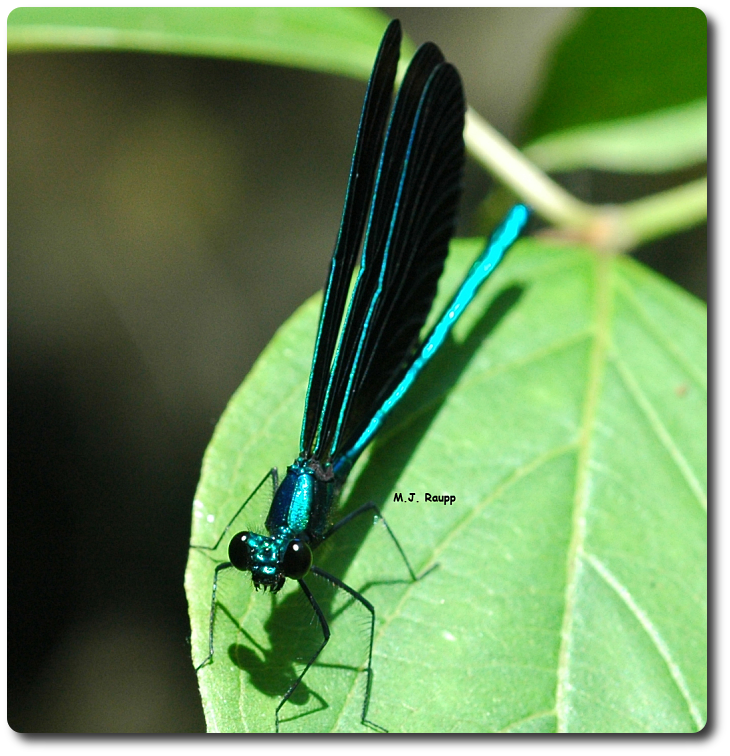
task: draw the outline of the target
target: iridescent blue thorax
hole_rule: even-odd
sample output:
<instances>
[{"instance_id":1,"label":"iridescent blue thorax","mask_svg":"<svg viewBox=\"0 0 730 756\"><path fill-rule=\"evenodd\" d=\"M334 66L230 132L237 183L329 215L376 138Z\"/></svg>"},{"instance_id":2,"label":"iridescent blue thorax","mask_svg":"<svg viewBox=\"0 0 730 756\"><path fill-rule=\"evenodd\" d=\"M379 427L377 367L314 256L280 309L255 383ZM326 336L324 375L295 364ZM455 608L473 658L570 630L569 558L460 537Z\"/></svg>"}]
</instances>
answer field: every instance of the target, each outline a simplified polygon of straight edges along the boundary
<instances>
[{"instance_id":1,"label":"iridescent blue thorax","mask_svg":"<svg viewBox=\"0 0 730 756\"><path fill-rule=\"evenodd\" d=\"M274 537L284 536L295 537L304 535L313 548L320 543L329 524L329 516L333 506L336 493L335 479L330 468L323 469L315 463L299 459L287 469L287 473L276 491L266 522L266 529Z\"/></svg>"}]
</instances>

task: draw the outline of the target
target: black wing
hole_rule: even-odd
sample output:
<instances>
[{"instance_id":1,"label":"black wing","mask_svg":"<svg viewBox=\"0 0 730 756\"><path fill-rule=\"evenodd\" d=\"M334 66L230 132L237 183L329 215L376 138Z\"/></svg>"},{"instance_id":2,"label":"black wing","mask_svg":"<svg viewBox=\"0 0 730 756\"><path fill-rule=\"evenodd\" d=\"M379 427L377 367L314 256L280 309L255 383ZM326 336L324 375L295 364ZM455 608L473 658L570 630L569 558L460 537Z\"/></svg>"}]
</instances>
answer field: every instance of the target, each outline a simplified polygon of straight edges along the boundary
<instances>
[{"instance_id":1,"label":"black wing","mask_svg":"<svg viewBox=\"0 0 730 756\"><path fill-rule=\"evenodd\" d=\"M416 53L397 98L383 150L368 221L361 268L333 366L313 455L326 461L347 449L356 430L371 418L385 394L405 373L415 353L421 330L431 308L455 224L464 158L463 130L465 105L460 78L455 68L445 62L437 46L427 42Z\"/></svg>"},{"instance_id":2,"label":"black wing","mask_svg":"<svg viewBox=\"0 0 730 756\"><path fill-rule=\"evenodd\" d=\"M343 316L347 295L362 239L390 108L400 49L401 35L400 23L395 19L389 25L383 37L367 88L359 125L339 232L331 262L324 296L305 406L300 447L302 454L311 453L325 400L330 370Z\"/></svg>"}]
</instances>

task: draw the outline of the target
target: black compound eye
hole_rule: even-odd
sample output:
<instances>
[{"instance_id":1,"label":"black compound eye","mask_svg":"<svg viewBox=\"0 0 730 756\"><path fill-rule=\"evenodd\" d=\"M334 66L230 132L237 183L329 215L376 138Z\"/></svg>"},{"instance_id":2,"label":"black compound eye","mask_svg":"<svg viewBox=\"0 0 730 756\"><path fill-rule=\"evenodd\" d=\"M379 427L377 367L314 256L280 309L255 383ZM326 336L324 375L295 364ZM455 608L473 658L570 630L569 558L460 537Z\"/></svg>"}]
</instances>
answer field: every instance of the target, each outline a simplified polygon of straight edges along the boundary
<instances>
[{"instance_id":1,"label":"black compound eye","mask_svg":"<svg viewBox=\"0 0 730 756\"><path fill-rule=\"evenodd\" d=\"M293 540L289 544L285 553L283 561L283 568L286 576L293 579L300 579L304 577L310 569L312 562L312 553L308 544L300 540Z\"/></svg>"},{"instance_id":2,"label":"black compound eye","mask_svg":"<svg viewBox=\"0 0 730 756\"><path fill-rule=\"evenodd\" d=\"M250 532L244 531L235 535L231 540L228 551L229 556L229 560L236 569L243 571L250 570L251 547L249 542Z\"/></svg>"}]
</instances>

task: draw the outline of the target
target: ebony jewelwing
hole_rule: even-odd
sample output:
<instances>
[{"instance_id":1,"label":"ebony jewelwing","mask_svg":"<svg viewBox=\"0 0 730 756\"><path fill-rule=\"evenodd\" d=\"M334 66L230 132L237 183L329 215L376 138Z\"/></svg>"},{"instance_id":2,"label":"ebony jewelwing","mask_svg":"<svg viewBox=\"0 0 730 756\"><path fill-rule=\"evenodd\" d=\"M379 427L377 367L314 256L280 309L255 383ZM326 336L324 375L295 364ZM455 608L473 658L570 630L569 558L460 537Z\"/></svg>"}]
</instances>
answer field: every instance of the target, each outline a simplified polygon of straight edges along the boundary
<instances>
[{"instance_id":1,"label":"ebony jewelwing","mask_svg":"<svg viewBox=\"0 0 730 756\"><path fill-rule=\"evenodd\" d=\"M229 560L215 566L209 624L209 655L195 669L205 666L214 657L214 628L218 574L231 567L251 573L254 587L278 593L288 578L296 580L315 612L324 639L279 702L274 715L278 733L281 710L331 637L327 619L304 579L310 573L324 578L356 599L370 614L370 637L365 694L361 716L362 723L380 731L386 730L367 719L372 682L372 658L376 609L363 595L313 563L313 550L352 520L369 512L382 519L414 582L421 578L415 572L376 504L369 501L334 524L330 522L338 496L355 462L448 335L456 321L523 229L529 215L525 205L515 205L493 234L450 303L428 335L422 341L419 336L431 308L455 226L464 160L464 97L459 74L433 42L421 45L410 64L388 120L400 49L401 27L394 19L383 36L365 96L353 157L340 228L327 279L306 399L298 456L280 483L273 467L234 515L214 545L194 548L216 550L237 517L270 477L275 494L265 523L267 535L246 531L235 534L228 547ZM346 299L359 255L361 263L349 305Z\"/></svg>"}]
</instances>

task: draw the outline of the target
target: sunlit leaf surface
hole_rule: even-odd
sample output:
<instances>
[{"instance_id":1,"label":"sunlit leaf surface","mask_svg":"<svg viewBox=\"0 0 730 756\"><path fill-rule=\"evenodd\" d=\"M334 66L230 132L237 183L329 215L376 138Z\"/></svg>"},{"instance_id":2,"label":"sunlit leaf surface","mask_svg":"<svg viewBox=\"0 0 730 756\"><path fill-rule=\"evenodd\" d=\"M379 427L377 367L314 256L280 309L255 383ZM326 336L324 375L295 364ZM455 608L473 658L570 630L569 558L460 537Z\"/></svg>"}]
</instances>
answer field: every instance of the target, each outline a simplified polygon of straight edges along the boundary
<instances>
[{"instance_id":1,"label":"sunlit leaf surface","mask_svg":"<svg viewBox=\"0 0 730 756\"><path fill-rule=\"evenodd\" d=\"M459 323L453 342L445 346L353 474L339 509L345 512L370 499L384 505L384 513L417 569L440 565L420 582L412 585L382 525L366 521L343 530L315 553L315 561L366 595L378 611L370 718L392 732L693 732L703 727L706 716L706 311L698 301L631 260L528 240L520 242ZM231 401L207 450L193 513L192 543L212 544L237 508L273 464L283 470L297 455L300 422L319 305L311 299L281 328ZM275 596L255 592L247 575L228 570L221 575L215 628L216 658L198 674L208 725L214 731L272 731L276 705L321 637L312 610L295 585ZM368 615L318 579L309 581L332 624L332 640L294 699L282 709L282 731L361 732ZM196 663L206 656L213 565L226 559L226 543L214 554L191 549L186 581L192 623L192 653ZM479 247L472 241L454 243L440 296L453 289ZM237 530L262 527L268 501L259 496L234 524ZM454 504L426 503L425 493L455 495ZM415 493L417 502L393 502L393 492Z\"/></svg>"}]
</instances>

